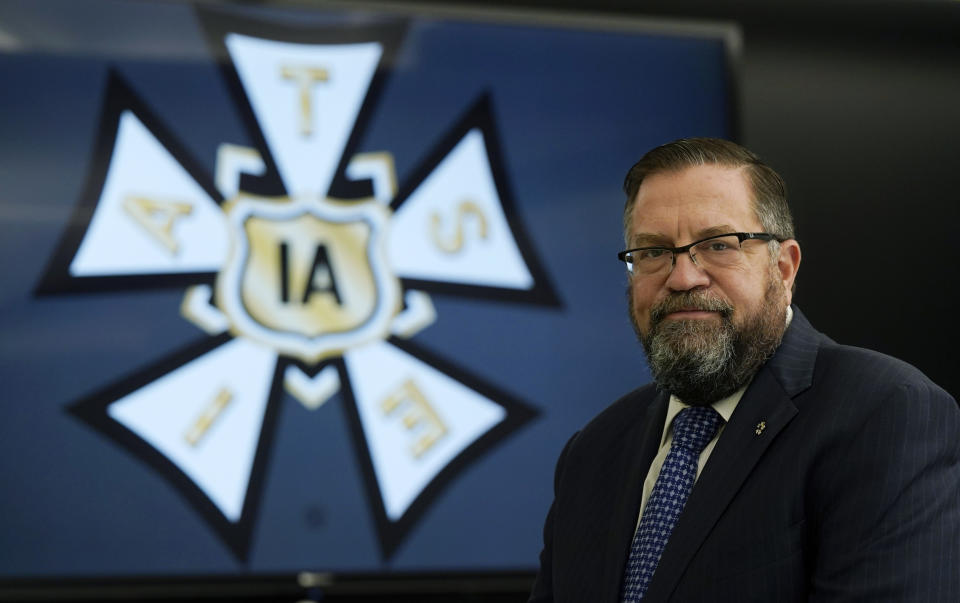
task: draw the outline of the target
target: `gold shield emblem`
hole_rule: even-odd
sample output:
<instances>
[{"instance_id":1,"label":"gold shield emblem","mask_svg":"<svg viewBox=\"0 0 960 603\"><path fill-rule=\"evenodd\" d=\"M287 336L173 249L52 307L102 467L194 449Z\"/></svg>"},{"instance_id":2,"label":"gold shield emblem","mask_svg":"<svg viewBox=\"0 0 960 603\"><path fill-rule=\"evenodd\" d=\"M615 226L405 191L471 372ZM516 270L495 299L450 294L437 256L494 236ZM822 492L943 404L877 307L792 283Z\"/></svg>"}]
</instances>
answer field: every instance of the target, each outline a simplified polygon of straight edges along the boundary
<instances>
[{"instance_id":1,"label":"gold shield emblem","mask_svg":"<svg viewBox=\"0 0 960 603\"><path fill-rule=\"evenodd\" d=\"M324 221L309 213L290 220L280 221L250 215L244 225L250 251L241 281L241 300L253 319L268 328L313 337L326 333L350 331L371 317L376 305L377 290L368 253L371 226L365 222L335 223Z\"/></svg>"},{"instance_id":2,"label":"gold shield emblem","mask_svg":"<svg viewBox=\"0 0 960 603\"><path fill-rule=\"evenodd\" d=\"M267 344L281 352L312 362L341 353L348 348L370 340L387 337L391 320L399 309L399 284L386 264L383 240L390 212L375 201L343 202L332 200L268 200L243 196L228 209L234 244L231 256L217 280L217 301L231 321L234 331Z\"/></svg>"}]
</instances>

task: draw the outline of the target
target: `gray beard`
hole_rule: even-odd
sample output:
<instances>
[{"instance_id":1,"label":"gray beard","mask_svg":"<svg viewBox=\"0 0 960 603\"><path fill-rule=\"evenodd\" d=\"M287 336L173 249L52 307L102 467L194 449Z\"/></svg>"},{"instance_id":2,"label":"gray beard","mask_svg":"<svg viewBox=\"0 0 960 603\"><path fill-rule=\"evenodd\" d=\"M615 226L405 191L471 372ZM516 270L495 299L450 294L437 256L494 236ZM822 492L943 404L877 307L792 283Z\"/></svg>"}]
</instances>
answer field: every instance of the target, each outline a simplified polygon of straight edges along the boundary
<instances>
[{"instance_id":1,"label":"gray beard","mask_svg":"<svg viewBox=\"0 0 960 603\"><path fill-rule=\"evenodd\" d=\"M650 333L642 334L635 317L631 316L634 327L643 345L654 380L660 388L675 395L685 403L694 406L706 406L732 394L749 382L760 368L773 354L779 345L786 327L786 305L783 292L777 286L777 281L771 278L768 283L764 301L757 313L744 317L744 324L738 327L732 322L733 307L721 299L709 296L700 290L674 294L651 309ZM720 312L720 321L706 320L662 320L669 312L685 307Z\"/></svg>"}]
</instances>

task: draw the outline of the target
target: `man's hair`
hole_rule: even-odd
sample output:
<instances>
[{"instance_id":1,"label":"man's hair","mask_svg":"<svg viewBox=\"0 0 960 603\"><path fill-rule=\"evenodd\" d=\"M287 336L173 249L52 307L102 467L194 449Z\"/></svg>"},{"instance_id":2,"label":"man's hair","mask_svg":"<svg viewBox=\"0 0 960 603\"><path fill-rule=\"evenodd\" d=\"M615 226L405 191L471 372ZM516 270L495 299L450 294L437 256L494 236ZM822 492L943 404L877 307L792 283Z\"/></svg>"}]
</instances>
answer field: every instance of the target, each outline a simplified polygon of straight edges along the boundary
<instances>
[{"instance_id":1,"label":"man's hair","mask_svg":"<svg viewBox=\"0 0 960 603\"><path fill-rule=\"evenodd\" d=\"M742 146L726 140L713 138L687 138L664 144L649 151L628 171L624 183L624 190L627 196L624 209L624 234L628 234L632 210L642 181L648 176L659 173L677 171L694 166L711 165L744 169L753 193L753 205L754 211L765 231L782 240L794 238L794 228L792 216L787 201L786 185L779 174L767 165L755 154Z\"/></svg>"}]
</instances>

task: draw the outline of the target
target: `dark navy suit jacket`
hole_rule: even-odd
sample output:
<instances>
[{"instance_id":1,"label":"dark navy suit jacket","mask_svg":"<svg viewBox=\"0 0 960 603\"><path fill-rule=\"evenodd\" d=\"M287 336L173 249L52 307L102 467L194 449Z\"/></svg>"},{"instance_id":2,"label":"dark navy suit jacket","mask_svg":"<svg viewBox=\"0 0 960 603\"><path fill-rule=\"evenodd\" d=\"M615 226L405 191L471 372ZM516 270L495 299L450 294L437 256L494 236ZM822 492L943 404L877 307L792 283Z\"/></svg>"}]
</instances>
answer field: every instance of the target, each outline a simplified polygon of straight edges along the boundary
<instances>
[{"instance_id":1,"label":"dark navy suit jacket","mask_svg":"<svg viewBox=\"0 0 960 603\"><path fill-rule=\"evenodd\" d=\"M875 352L839 345L819 333L795 307L793 319L777 352L757 373L722 433L693 490L664 551L644 602L784 602L791 601L960 602L960 409L953 398L908 364ZM555 497L546 522L540 570L530 601L612 603L619 600L620 586L638 513L642 484L660 441L669 397L650 384L618 400L571 439L559 459L555 479Z\"/></svg>"}]
</instances>

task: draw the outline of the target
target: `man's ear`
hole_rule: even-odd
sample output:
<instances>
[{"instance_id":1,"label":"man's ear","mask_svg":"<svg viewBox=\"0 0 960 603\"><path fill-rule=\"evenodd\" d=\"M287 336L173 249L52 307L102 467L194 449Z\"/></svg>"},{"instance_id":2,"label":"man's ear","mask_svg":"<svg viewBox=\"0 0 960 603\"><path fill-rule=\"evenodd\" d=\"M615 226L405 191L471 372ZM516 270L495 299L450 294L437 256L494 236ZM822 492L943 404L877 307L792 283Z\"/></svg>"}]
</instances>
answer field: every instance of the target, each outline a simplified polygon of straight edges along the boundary
<instances>
[{"instance_id":1,"label":"man's ear","mask_svg":"<svg viewBox=\"0 0 960 603\"><path fill-rule=\"evenodd\" d=\"M795 280L801 261L801 252L799 244L795 239L789 239L780 243L779 248L778 269L787 297L788 304L792 302L792 291Z\"/></svg>"}]
</instances>

